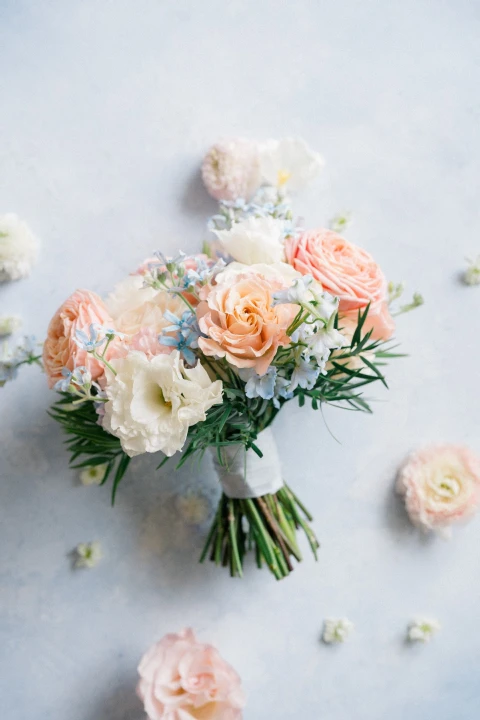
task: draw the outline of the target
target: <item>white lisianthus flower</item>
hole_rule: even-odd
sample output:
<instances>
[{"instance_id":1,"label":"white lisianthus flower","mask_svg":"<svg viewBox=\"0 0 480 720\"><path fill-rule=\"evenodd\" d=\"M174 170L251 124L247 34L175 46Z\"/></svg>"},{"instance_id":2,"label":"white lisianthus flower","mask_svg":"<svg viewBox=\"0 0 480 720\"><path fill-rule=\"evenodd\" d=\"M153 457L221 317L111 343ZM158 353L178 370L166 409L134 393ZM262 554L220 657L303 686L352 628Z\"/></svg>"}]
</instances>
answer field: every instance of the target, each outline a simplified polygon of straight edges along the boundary
<instances>
[{"instance_id":1,"label":"white lisianthus flower","mask_svg":"<svg viewBox=\"0 0 480 720\"><path fill-rule=\"evenodd\" d=\"M436 619L417 618L410 623L407 632L407 639L411 642L429 642L432 638L441 628L440 624Z\"/></svg>"},{"instance_id":2,"label":"white lisianthus flower","mask_svg":"<svg viewBox=\"0 0 480 720\"><path fill-rule=\"evenodd\" d=\"M105 404L104 429L119 438L124 452L131 457L142 453L161 451L170 457L183 447L190 426L205 420L207 409L222 402L222 384L220 380L212 382L203 366L199 363L192 369L186 369L177 350L168 355L159 355L149 358L145 353L137 351L129 352L126 357L112 360L111 364L116 372L116 376L106 367L106 393L108 400Z\"/></svg>"},{"instance_id":3,"label":"white lisianthus flower","mask_svg":"<svg viewBox=\"0 0 480 720\"><path fill-rule=\"evenodd\" d=\"M14 333L21 327L22 323L20 318L16 316L0 316L0 338Z\"/></svg>"},{"instance_id":4,"label":"white lisianthus flower","mask_svg":"<svg viewBox=\"0 0 480 720\"><path fill-rule=\"evenodd\" d=\"M263 181L268 184L290 192L297 192L309 183L317 175L324 164L322 156L310 149L303 139L297 138L287 138L280 140L270 140L261 146L260 153L260 168Z\"/></svg>"},{"instance_id":5,"label":"white lisianthus flower","mask_svg":"<svg viewBox=\"0 0 480 720\"><path fill-rule=\"evenodd\" d=\"M353 623L346 618L329 618L325 620L323 634L322 638L325 643L329 644L340 643L344 642L354 629Z\"/></svg>"},{"instance_id":6,"label":"white lisianthus flower","mask_svg":"<svg viewBox=\"0 0 480 720\"><path fill-rule=\"evenodd\" d=\"M28 276L38 256L39 243L26 223L21 220L16 214L8 213L0 217L0 282L20 279Z\"/></svg>"},{"instance_id":7,"label":"white lisianthus flower","mask_svg":"<svg viewBox=\"0 0 480 720\"><path fill-rule=\"evenodd\" d=\"M260 263L271 263L280 262L285 259L284 246L284 223L280 220L269 217L251 217L234 224L230 230L214 230L225 251L237 261L249 265Z\"/></svg>"}]
</instances>

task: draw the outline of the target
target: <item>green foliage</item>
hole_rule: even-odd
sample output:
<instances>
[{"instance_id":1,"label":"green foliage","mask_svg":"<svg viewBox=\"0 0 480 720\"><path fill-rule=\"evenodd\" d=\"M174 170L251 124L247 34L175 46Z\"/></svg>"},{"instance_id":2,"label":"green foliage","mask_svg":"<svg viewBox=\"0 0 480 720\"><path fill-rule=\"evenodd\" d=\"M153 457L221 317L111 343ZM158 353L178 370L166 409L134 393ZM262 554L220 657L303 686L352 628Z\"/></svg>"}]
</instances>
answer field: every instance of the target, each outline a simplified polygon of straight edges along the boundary
<instances>
[{"instance_id":1,"label":"green foliage","mask_svg":"<svg viewBox=\"0 0 480 720\"><path fill-rule=\"evenodd\" d=\"M131 458L122 451L119 439L108 433L98 424L98 416L92 402L85 402L77 404L72 403L72 394L61 392L61 399L56 402L48 414L61 425L68 437L65 443L70 454L70 467L75 468L107 464L107 469L101 485L105 484L110 476L113 475L112 498L112 504L114 504L117 488L127 469ZM80 458L80 462L76 462Z\"/></svg>"}]
</instances>

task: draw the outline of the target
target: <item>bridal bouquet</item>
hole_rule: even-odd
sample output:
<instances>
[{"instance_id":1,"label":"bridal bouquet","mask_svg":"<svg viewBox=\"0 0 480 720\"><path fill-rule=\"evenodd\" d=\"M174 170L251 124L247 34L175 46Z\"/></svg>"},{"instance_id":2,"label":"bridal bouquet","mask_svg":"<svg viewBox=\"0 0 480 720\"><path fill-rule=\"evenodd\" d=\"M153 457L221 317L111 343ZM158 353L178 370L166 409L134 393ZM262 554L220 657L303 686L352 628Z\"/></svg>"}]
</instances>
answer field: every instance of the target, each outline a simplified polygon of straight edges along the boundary
<instances>
[{"instance_id":1,"label":"bridal bouquet","mask_svg":"<svg viewBox=\"0 0 480 720\"><path fill-rule=\"evenodd\" d=\"M301 560L297 534L302 529L315 555L319 544L309 524L311 515L284 479L271 425L284 404L295 398L302 407L308 401L315 410L326 403L369 412L362 390L376 380L386 384L380 367L393 355L389 341L395 329L388 301L399 296L401 287L388 286L383 272L371 256L330 229L303 230L295 221L288 196L316 174L322 160L301 141L289 140L259 144L235 139L212 147L201 168L208 191L220 201L218 213L209 220L210 240L199 255L167 257L161 251L142 263L104 299L89 290L76 290L53 316L42 356L50 387L60 394L50 413L68 433L67 444L74 467L103 467L103 483L113 477L113 497L132 457L144 453L159 453L162 462L182 450L179 466L210 451L223 493L201 558L229 567L232 576L241 576L246 552L253 550L258 566L266 565L278 580L293 570L292 559Z\"/></svg>"}]
</instances>

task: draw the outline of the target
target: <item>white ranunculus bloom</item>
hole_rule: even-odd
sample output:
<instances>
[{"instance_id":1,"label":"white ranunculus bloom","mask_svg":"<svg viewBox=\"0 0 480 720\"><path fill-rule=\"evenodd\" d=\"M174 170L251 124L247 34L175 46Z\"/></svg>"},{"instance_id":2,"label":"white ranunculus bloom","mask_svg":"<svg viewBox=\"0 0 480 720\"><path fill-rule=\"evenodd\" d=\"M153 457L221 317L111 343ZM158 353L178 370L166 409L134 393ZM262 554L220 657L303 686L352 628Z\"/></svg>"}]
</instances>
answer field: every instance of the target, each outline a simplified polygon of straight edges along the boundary
<instances>
[{"instance_id":1,"label":"white ranunculus bloom","mask_svg":"<svg viewBox=\"0 0 480 720\"><path fill-rule=\"evenodd\" d=\"M21 220L16 214L10 213L0 216L0 282L11 280L17 280L28 276L38 256L39 243L26 223Z\"/></svg>"},{"instance_id":2,"label":"white ranunculus bloom","mask_svg":"<svg viewBox=\"0 0 480 720\"><path fill-rule=\"evenodd\" d=\"M231 229L214 231L226 252L230 254L236 261L249 265L260 263L268 263L280 262L285 259L284 248L284 225L282 221L269 217L250 217L234 224Z\"/></svg>"},{"instance_id":3,"label":"white ranunculus bloom","mask_svg":"<svg viewBox=\"0 0 480 720\"><path fill-rule=\"evenodd\" d=\"M108 400L105 404L104 429L119 438L123 449L130 457L147 452L161 451L170 457L184 446L189 427L206 419L206 410L222 401L222 384L220 380L212 382L203 366L199 363L193 369L186 369L177 350L168 355L158 355L150 358L142 352L132 351L125 358L112 360L111 364L118 374L114 375L107 367L106 372L107 383L106 390Z\"/></svg>"},{"instance_id":4,"label":"white ranunculus bloom","mask_svg":"<svg viewBox=\"0 0 480 720\"><path fill-rule=\"evenodd\" d=\"M301 274L290 265L283 262L277 262L269 264L263 263L257 263L250 265L238 262L232 262L226 266L226 269L216 275L216 282L220 283L230 279L233 276L246 273L253 273L261 275L268 280L274 280L284 283L286 288L293 283L295 279L301 277Z\"/></svg>"},{"instance_id":5,"label":"white ranunculus bloom","mask_svg":"<svg viewBox=\"0 0 480 720\"><path fill-rule=\"evenodd\" d=\"M311 150L304 140L300 138L287 138L280 140L269 140L260 147L260 166L262 178L264 182L281 189L285 189L289 192L296 192L304 187L317 175L324 164L324 160L320 154Z\"/></svg>"}]
</instances>

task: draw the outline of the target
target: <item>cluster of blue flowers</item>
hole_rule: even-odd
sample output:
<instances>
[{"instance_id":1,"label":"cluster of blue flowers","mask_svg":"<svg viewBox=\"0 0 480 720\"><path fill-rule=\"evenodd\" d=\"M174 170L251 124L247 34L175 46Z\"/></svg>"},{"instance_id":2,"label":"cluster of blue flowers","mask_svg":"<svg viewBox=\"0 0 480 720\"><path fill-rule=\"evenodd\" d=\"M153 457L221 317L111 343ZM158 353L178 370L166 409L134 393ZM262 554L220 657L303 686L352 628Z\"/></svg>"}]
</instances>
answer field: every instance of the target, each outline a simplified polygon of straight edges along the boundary
<instances>
[{"instance_id":1,"label":"cluster of blue flowers","mask_svg":"<svg viewBox=\"0 0 480 720\"><path fill-rule=\"evenodd\" d=\"M189 310L186 311L179 317L167 310L164 313L164 317L172 324L164 328L158 339L161 344L167 346L176 348L180 353L186 363L193 366L195 364L196 358L193 351L198 348L198 339L200 332L195 315ZM167 333L175 333L171 336Z\"/></svg>"},{"instance_id":2,"label":"cluster of blue flowers","mask_svg":"<svg viewBox=\"0 0 480 720\"><path fill-rule=\"evenodd\" d=\"M261 187L257 192L250 203L241 198L234 201L219 201L219 212L211 217L208 222L208 229L214 231L231 229L234 224L251 217L269 217L284 221L284 227L285 237L294 234L299 228L293 225L293 214L290 205L286 200L276 189L269 187Z\"/></svg>"}]
</instances>

